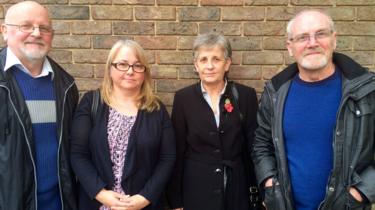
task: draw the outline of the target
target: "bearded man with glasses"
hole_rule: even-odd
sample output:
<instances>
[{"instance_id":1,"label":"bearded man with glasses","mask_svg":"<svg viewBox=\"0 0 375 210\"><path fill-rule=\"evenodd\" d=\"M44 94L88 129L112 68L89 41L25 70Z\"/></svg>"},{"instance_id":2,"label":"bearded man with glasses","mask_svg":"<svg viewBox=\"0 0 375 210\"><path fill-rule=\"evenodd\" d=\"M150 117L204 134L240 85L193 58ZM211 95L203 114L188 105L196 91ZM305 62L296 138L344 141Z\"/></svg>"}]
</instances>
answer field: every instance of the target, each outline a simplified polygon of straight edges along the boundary
<instances>
[{"instance_id":1,"label":"bearded man with glasses","mask_svg":"<svg viewBox=\"0 0 375 210\"><path fill-rule=\"evenodd\" d=\"M68 139L72 116L78 101L78 91L73 78L60 67L57 63L47 56L51 48L54 32L47 10L41 4L31 1L24 1L11 6L7 11L4 22L1 26L2 35L7 46L0 51L0 182L0 209L25 210L72 210L77 209L76 198L76 181L70 165L69 148L70 148Z\"/></svg>"},{"instance_id":2,"label":"bearded man with glasses","mask_svg":"<svg viewBox=\"0 0 375 210\"><path fill-rule=\"evenodd\" d=\"M345 55L334 52L336 45L336 31L331 17L321 10L303 10L290 20L287 26L287 48L289 53L296 61L274 77L266 84L258 113L258 126L252 154L259 183L264 189L265 194L264 203L268 210L326 210L330 209L339 210L354 209L369 210L375 199L375 75Z\"/></svg>"}]
</instances>

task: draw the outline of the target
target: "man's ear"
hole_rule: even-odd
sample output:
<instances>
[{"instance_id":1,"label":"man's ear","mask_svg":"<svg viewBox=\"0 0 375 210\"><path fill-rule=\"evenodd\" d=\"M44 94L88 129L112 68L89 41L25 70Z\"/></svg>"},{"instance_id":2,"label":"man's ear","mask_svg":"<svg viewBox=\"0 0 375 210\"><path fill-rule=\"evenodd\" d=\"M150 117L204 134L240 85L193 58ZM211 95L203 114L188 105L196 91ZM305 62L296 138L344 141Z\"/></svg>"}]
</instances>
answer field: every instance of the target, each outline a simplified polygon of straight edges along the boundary
<instances>
[{"instance_id":1,"label":"man's ear","mask_svg":"<svg viewBox=\"0 0 375 210\"><path fill-rule=\"evenodd\" d=\"M4 23L3 25L2 23L1 27L1 31L3 38L3 39L6 43L7 39L7 28Z\"/></svg>"},{"instance_id":2,"label":"man's ear","mask_svg":"<svg viewBox=\"0 0 375 210\"><path fill-rule=\"evenodd\" d=\"M286 42L286 46L289 54L292 58L293 56L293 51L291 45L292 44L291 41L287 40Z\"/></svg>"}]
</instances>

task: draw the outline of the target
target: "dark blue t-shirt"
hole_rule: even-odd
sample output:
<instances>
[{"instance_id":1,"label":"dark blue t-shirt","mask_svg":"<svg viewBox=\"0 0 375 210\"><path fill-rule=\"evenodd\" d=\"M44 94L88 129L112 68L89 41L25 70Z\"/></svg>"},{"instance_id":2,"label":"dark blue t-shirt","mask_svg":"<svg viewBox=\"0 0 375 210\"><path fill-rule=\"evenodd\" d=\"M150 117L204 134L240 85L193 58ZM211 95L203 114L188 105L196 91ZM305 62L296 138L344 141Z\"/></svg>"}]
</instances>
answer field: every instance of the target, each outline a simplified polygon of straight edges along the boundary
<instances>
[{"instance_id":1,"label":"dark blue t-shirt","mask_svg":"<svg viewBox=\"0 0 375 210\"><path fill-rule=\"evenodd\" d=\"M341 75L340 71L336 69L334 74L324 80L316 82L303 82L297 74L291 83L285 104L283 116L283 129L288 163L293 196L296 210L316 210L321 202L324 198L328 179L333 166L333 139L332 137L336 121L336 115L341 98Z\"/></svg>"}]
</instances>

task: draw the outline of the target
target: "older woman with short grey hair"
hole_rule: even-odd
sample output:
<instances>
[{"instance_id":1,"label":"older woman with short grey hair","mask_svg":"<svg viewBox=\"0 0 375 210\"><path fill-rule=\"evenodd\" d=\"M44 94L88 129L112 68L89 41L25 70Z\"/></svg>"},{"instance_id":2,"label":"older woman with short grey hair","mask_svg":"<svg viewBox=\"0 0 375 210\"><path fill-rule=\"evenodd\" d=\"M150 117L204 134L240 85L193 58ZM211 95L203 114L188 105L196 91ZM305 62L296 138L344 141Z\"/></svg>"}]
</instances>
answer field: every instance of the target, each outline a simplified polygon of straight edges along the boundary
<instances>
[{"instance_id":1,"label":"older woman with short grey hair","mask_svg":"<svg viewBox=\"0 0 375 210\"><path fill-rule=\"evenodd\" d=\"M254 89L229 81L227 76L232 62L232 52L230 43L224 36L219 34L210 33L197 36L194 45L194 67L200 79L197 83L176 92L173 104L172 115L172 122L176 133L177 149L177 162L170 183L168 191L168 198L173 209L196 210L246 210L251 209L249 200L248 187L249 181L245 171L248 164L243 158L244 154L248 155L256 126L257 96Z\"/></svg>"}]
</instances>

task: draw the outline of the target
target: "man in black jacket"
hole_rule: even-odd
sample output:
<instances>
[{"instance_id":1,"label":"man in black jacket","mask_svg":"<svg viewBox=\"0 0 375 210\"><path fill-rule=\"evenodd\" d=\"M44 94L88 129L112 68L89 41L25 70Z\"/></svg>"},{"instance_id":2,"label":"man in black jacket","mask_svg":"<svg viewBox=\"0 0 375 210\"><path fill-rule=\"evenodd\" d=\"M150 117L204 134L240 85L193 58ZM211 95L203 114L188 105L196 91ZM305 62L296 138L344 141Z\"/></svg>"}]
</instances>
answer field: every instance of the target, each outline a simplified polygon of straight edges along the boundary
<instances>
[{"instance_id":1,"label":"man in black jacket","mask_svg":"<svg viewBox=\"0 0 375 210\"><path fill-rule=\"evenodd\" d=\"M299 13L288 23L287 30L288 39L287 46L289 54L295 58L296 62L271 79L266 85L261 101L258 117L258 126L254 143L253 158L259 183L265 190L265 204L268 210L294 210L301 210L332 209L336 210L351 209L370 209L375 200L375 76L350 58L342 54L334 53L336 45L336 32L331 17L322 11L316 10L306 10Z\"/></svg>"},{"instance_id":2,"label":"man in black jacket","mask_svg":"<svg viewBox=\"0 0 375 210\"><path fill-rule=\"evenodd\" d=\"M73 78L51 59L46 56L50 50L54 32L47 10L38 3L31 1L24 1L11 6L7 11L4 22L1 26L2 35L8 47L0 50L0 186L0 209L23 210L73 210L77 208L76 201L75 179L70 166L68 138L72 116L78 100L78 91Z\"/></svg>"}]
</instances>

